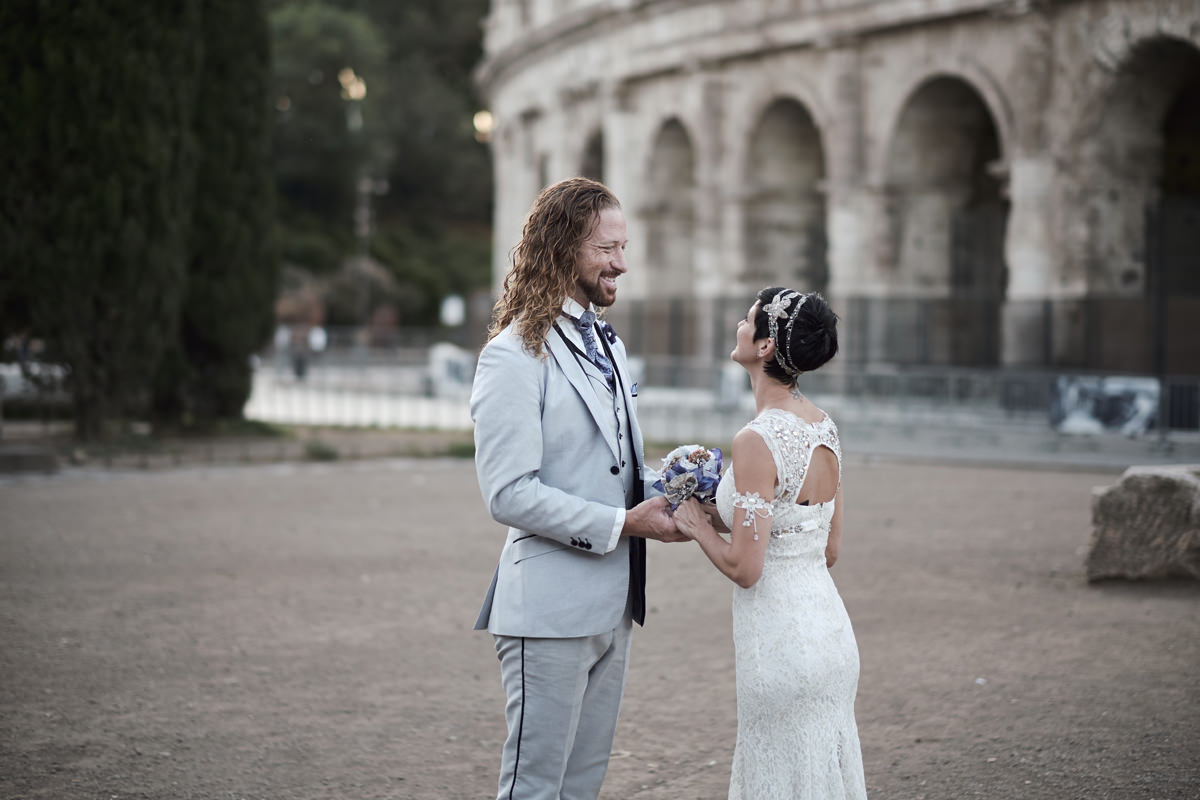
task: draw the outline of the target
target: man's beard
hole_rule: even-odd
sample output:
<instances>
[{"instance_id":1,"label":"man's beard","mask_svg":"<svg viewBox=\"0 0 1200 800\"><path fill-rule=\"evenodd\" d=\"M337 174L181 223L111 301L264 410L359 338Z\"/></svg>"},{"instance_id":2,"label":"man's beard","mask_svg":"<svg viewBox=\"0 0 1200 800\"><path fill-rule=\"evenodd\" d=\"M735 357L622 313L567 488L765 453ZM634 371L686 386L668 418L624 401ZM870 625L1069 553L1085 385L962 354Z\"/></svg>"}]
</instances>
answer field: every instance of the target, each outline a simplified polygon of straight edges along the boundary
<instances>
[{"instance_id":1,"label":"man's beard","mask_svg":"<svg viewBox=\"0 0 1200 800\"><path fill-rule=\"evenodd\" d=\"M596 282L591 284L586 283L582 280L577 279L577 285L591 304L597 307L603 308L611 306L615 300L615 295L609 296L600 285L600 277L597 277Z\"/></svg>"}]
</instances>

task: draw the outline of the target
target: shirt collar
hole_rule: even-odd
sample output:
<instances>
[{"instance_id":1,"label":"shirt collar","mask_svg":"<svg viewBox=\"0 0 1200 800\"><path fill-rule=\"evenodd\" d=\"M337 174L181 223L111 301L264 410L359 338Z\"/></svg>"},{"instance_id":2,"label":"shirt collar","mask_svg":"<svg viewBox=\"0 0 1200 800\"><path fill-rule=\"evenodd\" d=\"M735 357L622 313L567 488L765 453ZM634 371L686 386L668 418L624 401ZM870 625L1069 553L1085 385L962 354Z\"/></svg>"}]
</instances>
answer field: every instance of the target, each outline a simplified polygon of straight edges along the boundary
<instances>
[{"instance_id":1,"label":"shirt collar","mask_svg":"<svg viewBox=\"0 0 1200 800\"><path fill-rule=\"evenodd\" d=\"M564 300L562 308L563 314L573 319L578 320L584 311L589 310L593 310L590 303L586 309L574 299L569 297Z\"/></svg>"}]
</instances>

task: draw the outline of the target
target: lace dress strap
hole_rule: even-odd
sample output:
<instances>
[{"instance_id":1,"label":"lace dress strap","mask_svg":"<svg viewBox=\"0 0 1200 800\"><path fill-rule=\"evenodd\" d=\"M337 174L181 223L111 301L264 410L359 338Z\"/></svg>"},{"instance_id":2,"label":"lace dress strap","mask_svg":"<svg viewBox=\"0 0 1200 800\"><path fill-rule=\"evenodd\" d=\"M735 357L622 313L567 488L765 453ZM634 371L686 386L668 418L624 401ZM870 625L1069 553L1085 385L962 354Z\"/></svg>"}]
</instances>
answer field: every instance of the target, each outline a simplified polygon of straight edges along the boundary
<instances>
[{"instance_id":1,"label":"lace dress strap","mask_svg":"<svg viewBox=\"0 0 1200 800\"><path fill-rule=\"evenodd\" d=\"M842 456L838 431L828 414L818 423L811 423L783 409L768 409L745 426L761 436L772 455L776 468L779 483L774 498L776 502L795 503L805 480L811 456L816 447L824 445L834 452L838 465L838 487L840 488L842 477Z\"/></svg>"},{"instance_id":2,"label":"lace dress strap","mask_svg":"<svg viewBox=\"0 0 1200 800\"><path fill-rule=\"evenodd\" d=\"M759 435L763 440L772 456L776 470L778 483L773 500L777 502L794 503L798 494L800 484L793 480L790 473L795 470L795 458L789 458L785 442L789 437L789 433L793 428L793 420L778 414L773 414L771 409L752 420L745 426Z\"/></svg>"},{"instance_id":3,"label":"lace dress strap","mask_svg":"<svg viewBox=\"0 0 1200 800\"><path fill-rule=\"evenodd\" d=\"M824 445L830 448L834 454L838 465L838 473L837 488L841 489L843 465L842 460L842 452L840 444L840 437L836 426L827 415L821 426L819 440L816 445Z\"/></svg>"}]
</instances>

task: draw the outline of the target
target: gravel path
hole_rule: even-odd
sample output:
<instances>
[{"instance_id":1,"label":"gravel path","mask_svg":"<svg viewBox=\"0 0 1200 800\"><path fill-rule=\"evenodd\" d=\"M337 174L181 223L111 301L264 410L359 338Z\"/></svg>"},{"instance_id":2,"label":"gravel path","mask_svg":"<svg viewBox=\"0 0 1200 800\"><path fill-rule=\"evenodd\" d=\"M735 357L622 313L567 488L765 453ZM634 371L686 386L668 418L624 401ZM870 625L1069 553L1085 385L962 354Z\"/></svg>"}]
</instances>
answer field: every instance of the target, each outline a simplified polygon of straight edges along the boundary
<instances>
[{"instance_id":1,"label":"gravel path","mask_svg":"<svg viewBox=\"0 0 1200 800\"><path fill-rule=\"evenodd\" d=\"M0 481L0 798L254 798L485 798L492 794L503 728L503 699L490 638L469 630L501 544L503 531L486 517L469 460L393 460L166 469L149 472L79 470ZM1200 796L1200 583L1085 584L1082 563L1090 532L1090 489L1114 481L1114 473L956 467L849 459L846 478L846 530L842 560L833 570L856 629L863 662L857 712L872 798L1121 798L1186 800ZM724 798L736 722L728 584L691 545L651 545L648 627L635 635L633 661L604 799L660 800Z\"/></svg>"}]
</instances>

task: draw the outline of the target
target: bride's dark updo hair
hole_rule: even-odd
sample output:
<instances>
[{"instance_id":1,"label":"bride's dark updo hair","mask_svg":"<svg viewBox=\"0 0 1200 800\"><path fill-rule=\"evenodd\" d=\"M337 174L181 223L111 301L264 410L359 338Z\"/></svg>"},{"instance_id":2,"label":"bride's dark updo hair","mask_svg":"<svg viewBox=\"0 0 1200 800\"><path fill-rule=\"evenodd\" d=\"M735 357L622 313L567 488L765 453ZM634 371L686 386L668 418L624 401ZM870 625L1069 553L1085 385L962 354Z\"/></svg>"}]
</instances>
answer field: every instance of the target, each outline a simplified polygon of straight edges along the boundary
<instances>
[{"instance_id":1,"label":"bride's dark updo hair","mask_svg":"<svg viewBox=\"0 0 1200 800\"><path fill-rule=\"evenodd\" d=\"M792 292L781 287L767 287L757 294L759 305L754 318L755 329L754 336L755 340L771 337L770 317L766 308L783 292L791 301L784 300L785 312L776 322L776 355L764 363L764 373L787 386L793 384L800 373L815 370L833 358L838 351L837 328L838 318L822 295L816 292Z\"/></svg>"}]
</instances>

